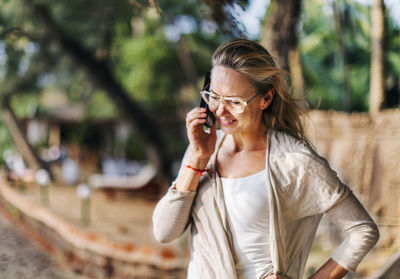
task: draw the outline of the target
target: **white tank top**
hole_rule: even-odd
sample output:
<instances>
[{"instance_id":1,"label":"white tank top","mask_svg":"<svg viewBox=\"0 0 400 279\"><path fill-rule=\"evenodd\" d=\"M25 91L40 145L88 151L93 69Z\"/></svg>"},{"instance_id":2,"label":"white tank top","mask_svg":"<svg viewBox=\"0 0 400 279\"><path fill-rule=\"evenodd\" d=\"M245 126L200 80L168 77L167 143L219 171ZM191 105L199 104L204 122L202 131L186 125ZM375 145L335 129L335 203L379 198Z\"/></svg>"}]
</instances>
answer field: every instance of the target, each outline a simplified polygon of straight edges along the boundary
<instances>
[{"instance_id":1,"label":"white tank top","mask_svg":"<svg viewBox=\"0 0 400 279\"><path fill-rule=\"evenodd\" d=\"M221 178L224 196L228 217L228 222L231 232L234 249L235 262L238 279L247 279L262 278L272 271L273 268L270 256L269 243L269 212L266 182L266 170L243 178Z\"/></svg>"}]
</instances>

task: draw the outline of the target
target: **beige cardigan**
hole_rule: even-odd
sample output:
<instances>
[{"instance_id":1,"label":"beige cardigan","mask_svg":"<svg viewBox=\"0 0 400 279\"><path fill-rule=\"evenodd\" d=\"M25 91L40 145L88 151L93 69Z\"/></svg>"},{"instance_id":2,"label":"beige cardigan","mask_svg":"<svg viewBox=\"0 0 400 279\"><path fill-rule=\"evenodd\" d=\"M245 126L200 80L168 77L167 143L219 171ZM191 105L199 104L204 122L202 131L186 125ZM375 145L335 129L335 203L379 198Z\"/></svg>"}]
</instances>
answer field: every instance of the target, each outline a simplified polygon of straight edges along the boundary
<instances>
[{"instance_id":1,"label":"beige cardigan","mask_svg":"<svg viewBox=\"0 0 400 279\"><path fill-rule=\"evenodd\" d=\"M376 225L363 207L347 186L342 183L326 161L315 153L309 146L282 132L268 130L268 146L266 156L266 188L269 194L270 234L270 252L275 273L284 274L296 279L302 278L306 262L320 219L324 213L346 233L346 238L331 256L336 262L349 271L354 271L362 259L375 244L380 236ZM212 171L202 177L197 192L176 191L174 183L157 205L153 214L153 234L161 244L178 238L190 225L191 235L191 249L190 278L208 278L227 279L237 278L234 263L231 237L228 225L220 178L215 170L215 159L224 135L219 130L216 149L209 162L208 167ZM189 155L187 151L183 159L180 172L185 168Z\"/></svg>"}]
</instances>

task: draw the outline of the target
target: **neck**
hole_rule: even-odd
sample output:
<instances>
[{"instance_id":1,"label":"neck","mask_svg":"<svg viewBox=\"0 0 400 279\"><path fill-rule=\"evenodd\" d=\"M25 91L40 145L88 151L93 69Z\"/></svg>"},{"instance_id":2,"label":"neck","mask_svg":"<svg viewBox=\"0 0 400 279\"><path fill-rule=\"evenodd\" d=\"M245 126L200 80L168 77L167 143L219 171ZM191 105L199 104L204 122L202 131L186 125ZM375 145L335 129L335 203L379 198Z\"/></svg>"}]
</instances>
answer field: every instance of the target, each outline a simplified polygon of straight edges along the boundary
<instances>
[{"instance_id":1,"label":"neck","mask_svg":"<svg viewBox=\"0 0 400 279\"><path fill-rule=\"evenodd\" d=\"M231 137L232 143L232 147L234 152L246 151L250 151L265 150L266 148L267 140L266 136L267 132L267 128L263 125L262 126L255 130L244 133L236 134L232 134Z\"/></svg>"}]
</instances>

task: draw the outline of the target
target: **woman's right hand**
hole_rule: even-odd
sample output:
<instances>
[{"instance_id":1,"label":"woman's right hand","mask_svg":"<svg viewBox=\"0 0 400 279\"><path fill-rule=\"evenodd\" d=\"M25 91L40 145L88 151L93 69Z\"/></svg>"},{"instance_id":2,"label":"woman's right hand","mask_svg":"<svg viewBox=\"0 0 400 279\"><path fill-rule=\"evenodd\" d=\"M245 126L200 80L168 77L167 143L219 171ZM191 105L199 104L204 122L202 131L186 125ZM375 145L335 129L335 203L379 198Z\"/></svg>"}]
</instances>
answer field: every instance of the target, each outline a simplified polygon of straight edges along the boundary
<instances>
[{"instance_id":1,"label":"woman's right hand","mask_svg":"<svg viewBox=\"0 0 400 279\"><path fill-rule=\"evenodd\" d=\"M187 133L191 148L191 157L199 162L208 162L208 160L214 151L217 137L216 136L216 120L213 126L210 130L210 133L206 133L204 130L203 125L206 121L206 108L196 107L188 113L186 119L186 123ZM207 166L198 165L193 167L201 168L205 168Z\"/></svg>"}]
</instances>

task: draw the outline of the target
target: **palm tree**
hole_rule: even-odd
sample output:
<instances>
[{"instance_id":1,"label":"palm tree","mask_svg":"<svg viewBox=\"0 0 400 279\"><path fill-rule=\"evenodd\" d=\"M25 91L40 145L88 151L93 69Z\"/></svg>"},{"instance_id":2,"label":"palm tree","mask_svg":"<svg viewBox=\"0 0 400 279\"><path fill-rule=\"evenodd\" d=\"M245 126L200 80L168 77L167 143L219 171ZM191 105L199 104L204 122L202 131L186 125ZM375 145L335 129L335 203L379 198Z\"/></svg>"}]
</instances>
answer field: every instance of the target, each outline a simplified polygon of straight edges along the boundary
<instances>
[{"instance_id":1,"label":"palm tree","mask_svg":"<svg viewBox=\"0 0 400 279\"><path fill-rule=\"evenodd\" d=\"M382 104L384 100L384 95L385 63L385 20L384 16L385 12L384 0L373 0L371 7L371 58L370 79L369 112L372 114L376 114L381 108Z\"/></svg>"}]
</instances>

